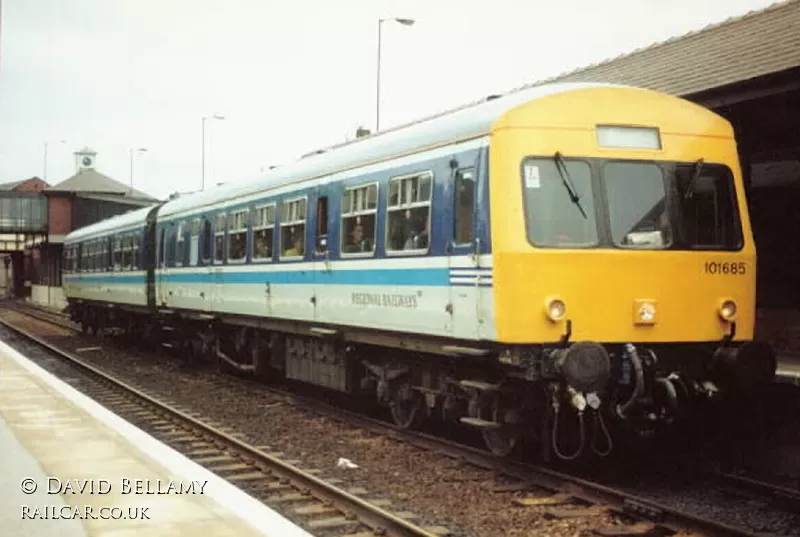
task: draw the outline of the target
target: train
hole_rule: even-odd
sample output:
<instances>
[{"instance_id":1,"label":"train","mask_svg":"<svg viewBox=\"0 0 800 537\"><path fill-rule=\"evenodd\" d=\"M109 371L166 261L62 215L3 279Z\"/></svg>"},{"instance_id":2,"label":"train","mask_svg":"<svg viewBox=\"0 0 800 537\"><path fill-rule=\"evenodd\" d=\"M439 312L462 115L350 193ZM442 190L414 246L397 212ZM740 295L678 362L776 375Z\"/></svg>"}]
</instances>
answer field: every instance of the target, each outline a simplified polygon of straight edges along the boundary
<instances>
[{"instance_id":1,"label":"train","mask_svg":"<svg viewBox=\"0 0 800 537\"><path fill-rule=\"evenodd\" d=\"M542 85L487 98L454 110L308 154L257 179L198 192L119 215L69 233L64 242L63 286L71 318L90 334L113 328L146 345L171 345L188 358L215 361L221 371L307 383L379 404L400 428L438 420L468 427L499 458L533 444L546 459L572 460L609 454L617 431L645 436L670 431L695 410L765 388L775 376L776 356L769 344L754 339L756 255L733 128L722 116L687 100L644 88L598 83L562 83Z\"/></svg>"}]
</instances>

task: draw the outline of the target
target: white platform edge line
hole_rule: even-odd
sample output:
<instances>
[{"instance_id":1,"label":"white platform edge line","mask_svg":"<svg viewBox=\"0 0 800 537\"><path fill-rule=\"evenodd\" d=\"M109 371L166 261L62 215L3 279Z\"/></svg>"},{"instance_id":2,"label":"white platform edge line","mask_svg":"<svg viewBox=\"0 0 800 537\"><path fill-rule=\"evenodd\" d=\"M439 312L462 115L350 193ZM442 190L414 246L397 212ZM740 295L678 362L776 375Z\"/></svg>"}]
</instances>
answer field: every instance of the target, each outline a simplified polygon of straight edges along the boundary
<instances>
[{"instance_id":1,"label":"white platform edge line","mask_svg":"<svg viewBox=\"0 0 800 537\"><path fill-rule=\"evenodd\" d=\"M207 495L241 519L265 535L273 535L307 537L314 537L259 501L168 446L159 441L132 424L103 407L98 403L37 365L0 339L0 349L5 352L24 368L41 379L57 392L124 437L138 450L144 455L164 467L169 471L191 480L207 480L209 493Z\"/></svg>"}]
</instances>

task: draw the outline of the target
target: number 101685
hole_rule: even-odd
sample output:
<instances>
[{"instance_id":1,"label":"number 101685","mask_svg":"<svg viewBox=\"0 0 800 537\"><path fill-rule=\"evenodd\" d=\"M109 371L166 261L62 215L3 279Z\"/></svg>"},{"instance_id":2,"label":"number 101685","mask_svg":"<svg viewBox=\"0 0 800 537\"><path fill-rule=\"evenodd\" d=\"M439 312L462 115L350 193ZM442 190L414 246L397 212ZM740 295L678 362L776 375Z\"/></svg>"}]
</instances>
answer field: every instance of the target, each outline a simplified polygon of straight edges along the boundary
<instances>
[{"instance_id":1,"label":"number 101685","mask_svg":"<svg viewBox=\"0 0 800 537\"><path fill-rule=\"evenodd\" d=\"M704 271L706 274L717 275L745 275L747 271L747 266L745 262L724 262L708 261L704 263Z\"/></svg>"}]
</instances>

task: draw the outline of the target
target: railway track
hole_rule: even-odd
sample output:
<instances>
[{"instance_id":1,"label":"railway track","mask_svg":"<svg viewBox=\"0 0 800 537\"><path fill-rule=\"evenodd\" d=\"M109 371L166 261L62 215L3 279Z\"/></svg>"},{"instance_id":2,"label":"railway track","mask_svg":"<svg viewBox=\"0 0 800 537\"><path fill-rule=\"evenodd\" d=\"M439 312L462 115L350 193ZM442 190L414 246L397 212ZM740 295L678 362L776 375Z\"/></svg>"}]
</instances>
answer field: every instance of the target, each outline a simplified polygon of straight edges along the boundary
<instances>
[{"instance_id":1,"label":"railway track","mask_svg":"<svg viewBox=\"0 0 800 537\"><path fill-rule=\"evenodd\" d=\"M611 514L615 524L595 527L594 531L601 535L669 535L688 532L704 535L751 536L755 534L672 508L658 502L588 480L549 469L513 461L495 459L481 449L473 448L438 437L414 431L401 430L384 422L333 407L314 399L300 397L292 393L259 384L259 388L294 398L304 406L338 420L417 447L446 455L458 464L472 466L477 473L494 476L499 483L491 489L495 492L517 491L522 494L513 500L520 506L545 506L544 516L554 518L599 517ZM800 508L800 494L790 489L780 489L769 484L711 471L708 475L730 487L745 488L758 494ZM27 308L24 313L44 321L75 329L65 318L50 312L32 311ZM226 387L241 386L242 380L220 377L220 383Z\"/></svg>"},{"instance_id":2,"label":"railway track","mask_svg":"<svg viewBox=\"0 0 800 537\"><path fill-rule=\"evenodd\" d=\"M293 520L313 534L342 535L353 537L387 536L408 537L436 537L450 533L444 528L419 526L408 520L410 514L389 512L377 501L368 501L359 496L365 491L338 488L332 479L323 480L296 465L299 461L281 459L283 453L269 453L263 448L249 445L238 438L236 434L200 420L188 410L172 407L109 375L13 324L0 319L0 324L74 367L84 374L80 380L71 379L71 384L111 410L135 424L150 434Z\"/></svg>"}]
</instances>

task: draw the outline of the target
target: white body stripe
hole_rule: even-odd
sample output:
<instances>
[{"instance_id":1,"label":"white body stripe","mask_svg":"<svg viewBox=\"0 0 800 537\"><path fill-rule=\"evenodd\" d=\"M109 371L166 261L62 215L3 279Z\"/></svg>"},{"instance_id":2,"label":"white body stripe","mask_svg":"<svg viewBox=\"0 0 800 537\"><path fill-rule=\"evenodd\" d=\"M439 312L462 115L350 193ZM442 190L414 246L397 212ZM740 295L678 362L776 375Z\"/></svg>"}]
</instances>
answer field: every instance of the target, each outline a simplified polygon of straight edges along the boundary
<instances>
[{"instance_id":1,"label":"white body stripe","mask_svg":"<svg viewBox=\"0 0 800 537\"><path fill-rule=\"evenodd\" d=\"M315 274L326 269L324 262L205 267L181 269L156 270L156 299L159 307L226 313L350 326L364 326L373 329L409 332L471 340L495 338L494 302L491 273L491 254L479 257L479 270L472 256L386 259L366 259L354 261L335 261L328 264L328 271L391 269L456 269L459 275L449 277L450 285L387 285L279 283L272 284L256 283L215 284L214 279L231 272L255 274L259 273L304 272ZM142 285L81 282L73 275L65 275L65 291L68 297L146 306L145 272L125 273L142 277ZM205 276L204 282L169 282L168 278L177 274ZM97 277L109 276L109 273L92 273Z\"/></svg>"}]
</instances>

